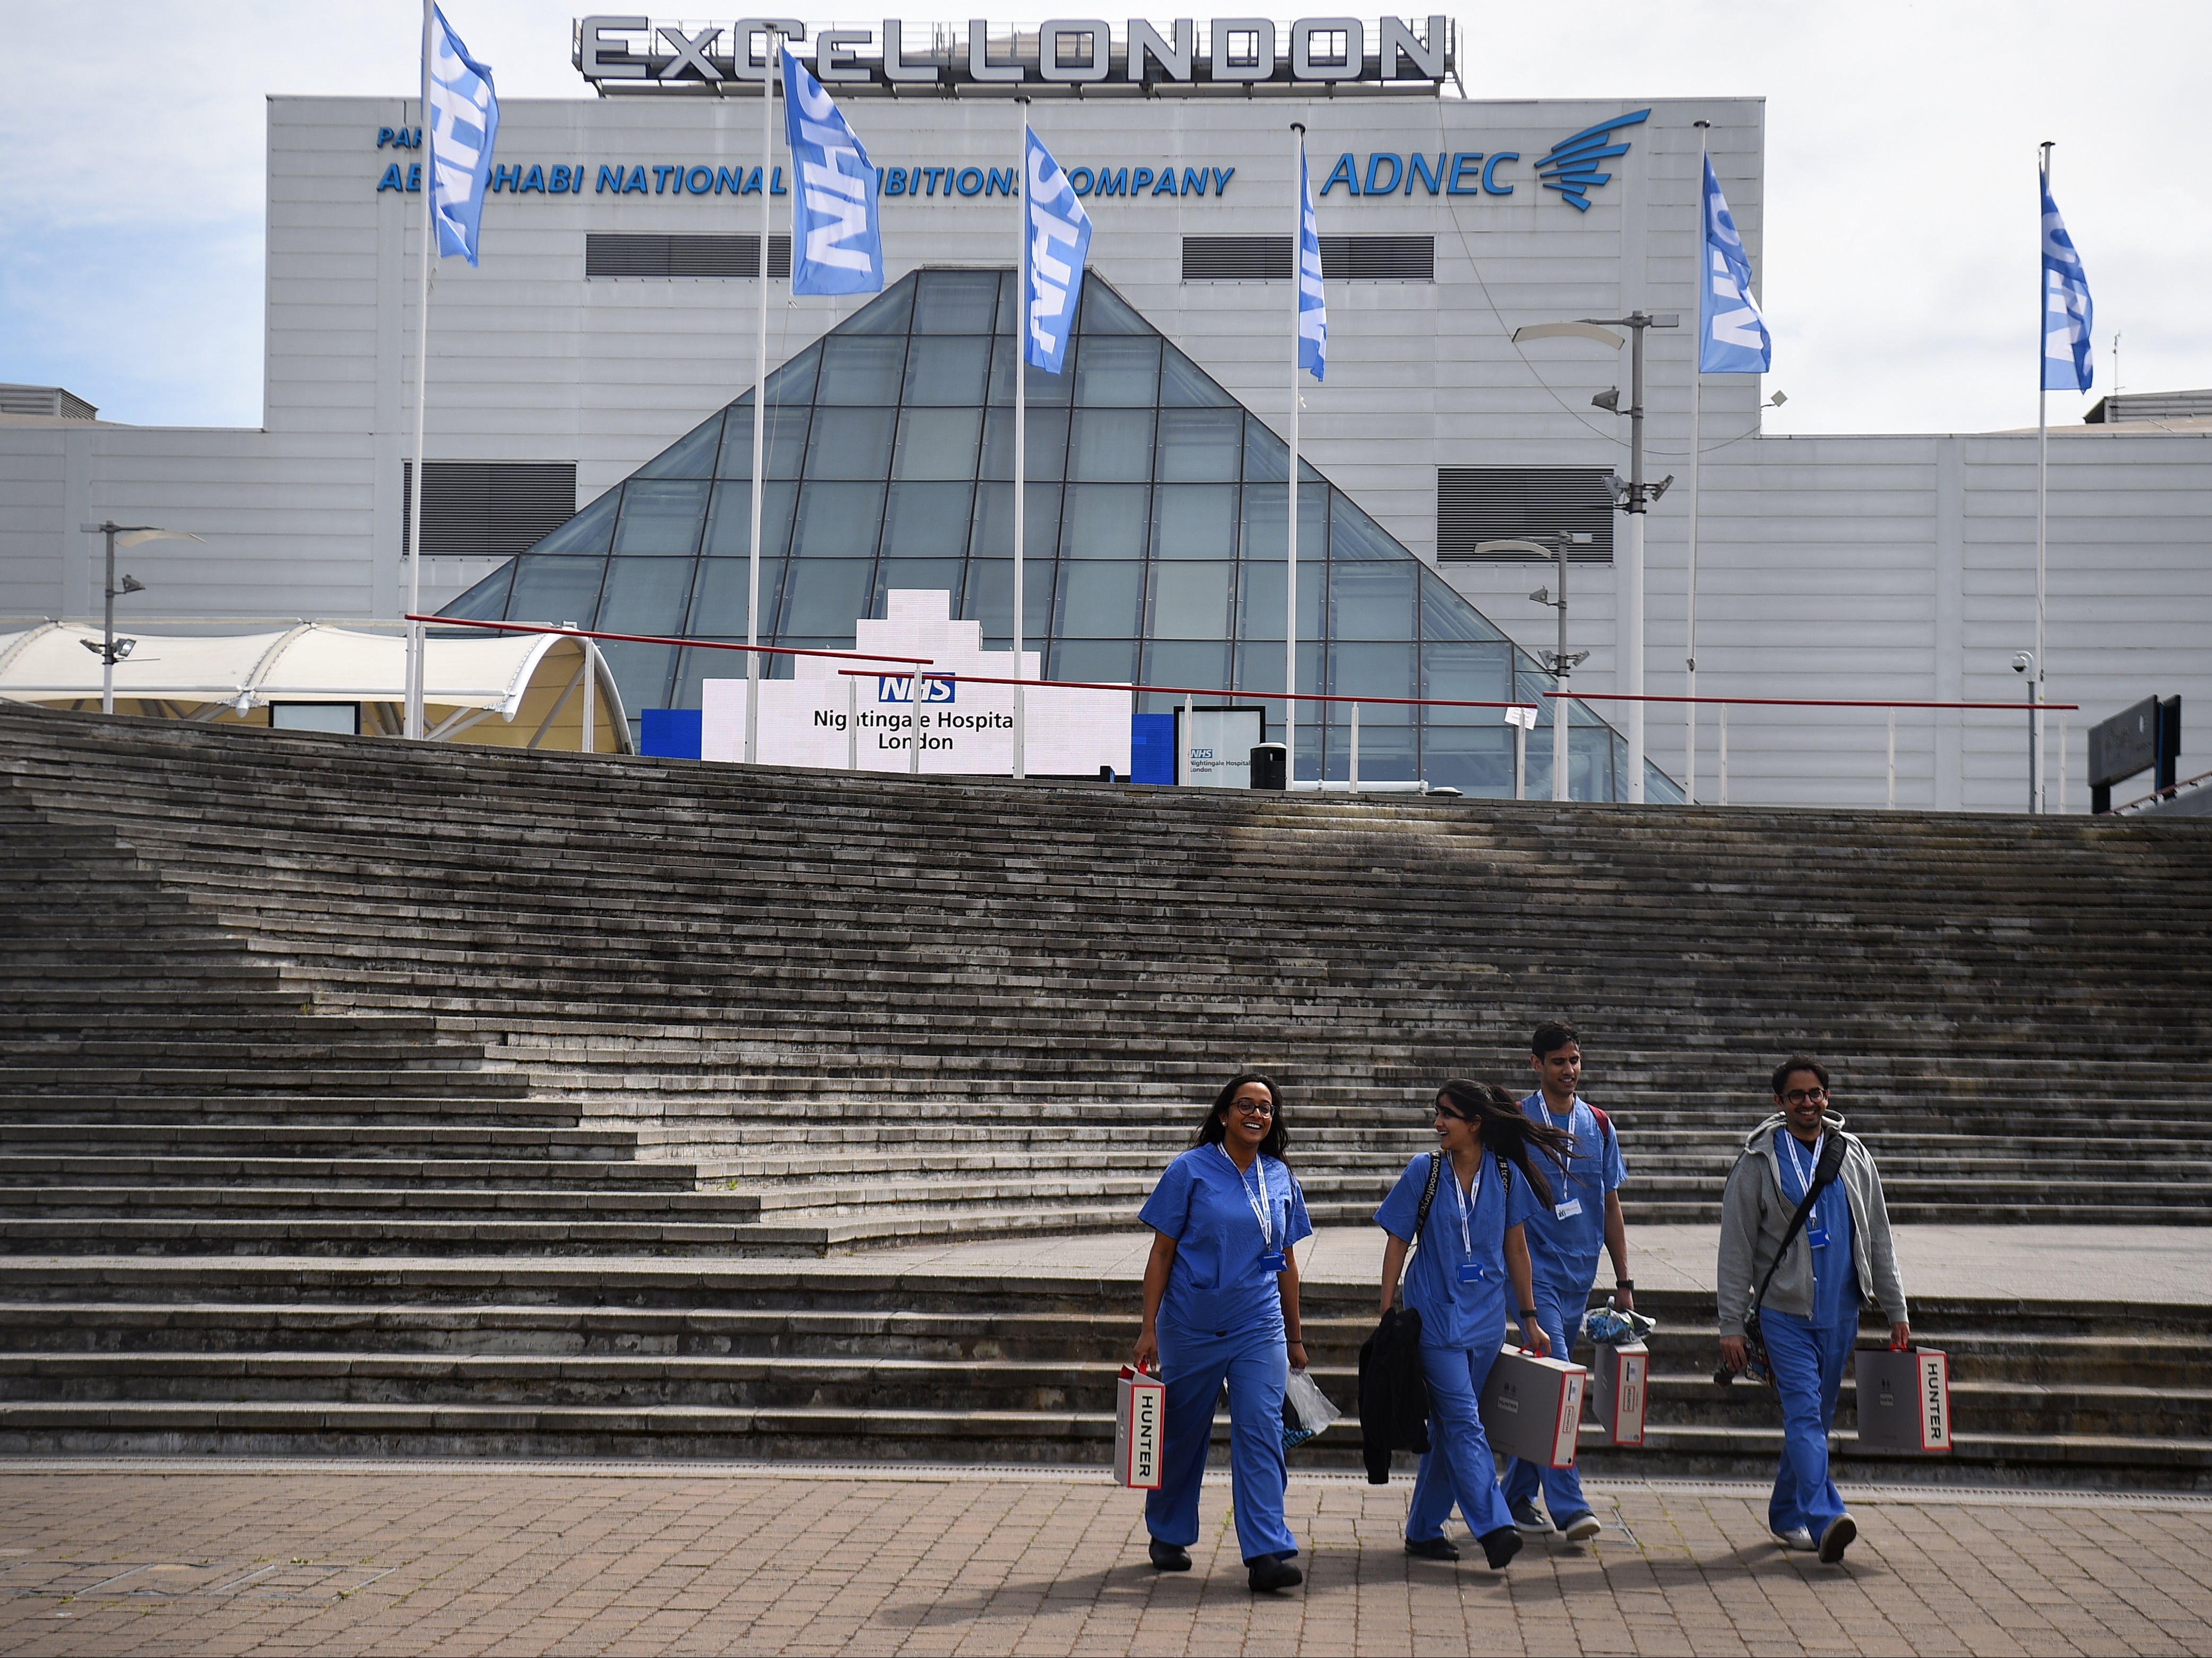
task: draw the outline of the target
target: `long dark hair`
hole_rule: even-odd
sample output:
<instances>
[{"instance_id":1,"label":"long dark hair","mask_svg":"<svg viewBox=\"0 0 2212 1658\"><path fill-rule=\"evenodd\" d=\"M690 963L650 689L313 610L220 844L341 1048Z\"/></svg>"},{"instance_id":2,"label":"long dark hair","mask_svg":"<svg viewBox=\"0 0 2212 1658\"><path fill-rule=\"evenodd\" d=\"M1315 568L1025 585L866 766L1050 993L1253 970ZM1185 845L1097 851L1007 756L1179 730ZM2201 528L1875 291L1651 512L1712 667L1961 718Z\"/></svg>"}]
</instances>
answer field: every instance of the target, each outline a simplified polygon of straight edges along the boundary
<instances>
[{"instance_id":1,"label":"long dark hair","mask_svg":"<svg viewBox=\"0 0 2212 1658\"><path fill-rule=\"evenodd\" d=\"M1528 1119L1512 1094L1498 1085L1452 1078L1442 1084L1438 1092L1438 1108L1472 1124L1479 1130L1483 1151L1501 1157L1521 1171L1540 1201L1547 1205L1553 1201L1550 1183L1530 1155L1531 1145L1563 1170L1574 1143L1569 1132Z\"/></svg>"},{"instance_id":2,"label":"long dark hair","mask_svg":"<svg viewBox=\"0 0 2212 1658\"><path fill-rule=\"evenodd\" d=\"M1257 1082L1266 1087L1273 1107L1270 1131L1259 1147L1260 1154L1286 1163L1287 1134L1282 1089L1273 1078L1255 1071L1244 1071L1232 1077L1221 1089L1207 1114L1193 1138L1193 1145L1224 1144L1226 1129L1224 1116L1239 1090L1247 1084Z\"/></svg>"}]
</instances>

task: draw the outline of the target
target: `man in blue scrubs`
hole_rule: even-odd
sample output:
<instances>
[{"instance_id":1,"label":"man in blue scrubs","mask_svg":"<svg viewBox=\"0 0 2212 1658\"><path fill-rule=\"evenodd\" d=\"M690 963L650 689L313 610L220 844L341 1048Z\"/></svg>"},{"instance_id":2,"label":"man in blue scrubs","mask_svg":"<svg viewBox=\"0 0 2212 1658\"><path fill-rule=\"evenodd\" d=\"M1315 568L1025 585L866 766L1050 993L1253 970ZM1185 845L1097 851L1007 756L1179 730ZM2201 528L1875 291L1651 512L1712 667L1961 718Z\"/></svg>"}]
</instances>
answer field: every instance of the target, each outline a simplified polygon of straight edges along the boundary
<instances>
[{"instance_id":1,"label":"man in blue scrubs","mask_svg":"<svg viewBox=\"0 0 2212 1658\"><path fill-rule=\"evenodd\" d=\"M1522 1111L1534 1121L1547 1122L1573 1136L1574 1151L1564 1176L1554 1177L1554 1202L1549 1209L1536 1206L1525 1230L1534 1278L1534 1307L1555 1357L1564 1359L1571 1352L1595 1281L1601 1243L1610 1254L1616 1278L1615 1304L1624 1311L1634 1308L1619 1190L1626 1170L1610 1121L1577 1096L1583 1060L1575 1026L1560 1018L1540 1023L1531 1036L1531 1063L1539 1087L1522 1102ZM1542 1467L1515 1457L1508 1465L1502 1488L1516 1526L1526 1535L1540 1536L1553 1527L1571 1541L1585 1541L1602 1530L1580 1485L1577 1469ZM1540 1487L1552 1521L1548 1527L1534 1501Z\"/></svg>"}]
</instances>

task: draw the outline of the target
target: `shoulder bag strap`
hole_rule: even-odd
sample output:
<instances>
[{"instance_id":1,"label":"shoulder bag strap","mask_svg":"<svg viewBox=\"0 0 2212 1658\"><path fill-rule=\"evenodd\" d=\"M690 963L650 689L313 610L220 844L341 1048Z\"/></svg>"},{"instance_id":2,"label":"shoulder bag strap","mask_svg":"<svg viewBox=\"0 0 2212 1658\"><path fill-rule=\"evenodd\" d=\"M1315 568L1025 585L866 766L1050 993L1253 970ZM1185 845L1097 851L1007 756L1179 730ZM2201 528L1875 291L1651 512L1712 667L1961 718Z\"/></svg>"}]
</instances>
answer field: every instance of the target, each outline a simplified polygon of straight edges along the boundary
<instances>
[{"instance_id":1,"label":"shoulder bag strap","mask_svg":"<svg viewBox=\"0 0 2212 1658\"><path fill-rule=\"evenodd\" d=\"M1804 1226L1817 1200L1839 1172L1848 1150L1839 1133L1830 1135L1803 1198L1797 1206L1777 1254L1760 1284L1752 1303L1751 1316L1755 1320L1773 1278L1788 1251Z\"/></svg>"}]
</instances>

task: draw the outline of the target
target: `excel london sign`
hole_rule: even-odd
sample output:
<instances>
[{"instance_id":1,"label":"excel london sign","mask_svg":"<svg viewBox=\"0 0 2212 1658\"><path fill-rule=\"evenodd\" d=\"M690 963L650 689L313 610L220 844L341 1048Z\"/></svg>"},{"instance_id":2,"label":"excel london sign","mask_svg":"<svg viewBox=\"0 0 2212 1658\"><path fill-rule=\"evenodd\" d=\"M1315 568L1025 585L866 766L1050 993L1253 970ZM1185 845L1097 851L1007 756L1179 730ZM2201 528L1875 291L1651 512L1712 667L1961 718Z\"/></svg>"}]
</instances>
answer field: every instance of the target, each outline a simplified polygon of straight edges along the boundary
<instances>
[{"instance_id":1,"label":"excel london sign","mask_svg":"<svg viewBox=\"0 0 2212 1658\"><path fill-rule=\"evenodd\" d=\"M1449 17L1312 17L1282 24L1267 18L1174 19L1164 27L1145 19L1059 18L1030 28L988 23L908 25L895 18L876 26L823 26L811 34L805 21L787 18L740 18L727 25L665 22L635 15L581 17L574 26L573 61L581 75L602 93L709 90L730 82L760 82L767 73L766 40L772 31L790 40L825 86L916 91L1029 86L1136 92L1204 85L1246 89L1258 84L1439 85L1456 71L1456 29Z\"/></svg>"}]
</instances>

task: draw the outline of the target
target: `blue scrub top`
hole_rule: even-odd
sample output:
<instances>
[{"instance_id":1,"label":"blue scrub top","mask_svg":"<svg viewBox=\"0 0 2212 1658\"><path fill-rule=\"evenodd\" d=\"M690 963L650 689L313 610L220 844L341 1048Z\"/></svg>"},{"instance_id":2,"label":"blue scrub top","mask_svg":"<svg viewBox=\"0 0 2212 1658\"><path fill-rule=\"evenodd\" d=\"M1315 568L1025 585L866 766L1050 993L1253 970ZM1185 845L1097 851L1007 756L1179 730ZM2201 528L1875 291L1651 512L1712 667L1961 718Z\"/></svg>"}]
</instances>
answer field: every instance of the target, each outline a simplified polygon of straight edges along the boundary
<instances>
[{"instance_id":1,"label":"blue scrub top","mask_svg":"<svg viewBox=\"0 0 2212 1658\"><path fill-rule=\"evenodd\" d=\"M1565 1177L1547 1158L1541 1167L1553 1191L1554 1207L1538 1206L1526 1234L1536 1285L1569 1298L1586 1297L1594 1282L1603 1243L1605 1193L1622 1186L1626 1175L1616 1134L1602 1134L1594 1110L1578 1096L1565 1119L1549 1113L1540 1090L1522 1101L1522 1112L1532 1120L1566 1130L1576 1141ZM1580 1203L1580 1213L1559 1219L1555 1207L1571 1197Z\"/></svg>"},{"instance_id":2,"label":"blue scrub top","mask_svg":"<svg viewBox=\"0 0 2212 1658\"><path fill-rule=\"evenodd\" d=\"M1285 1250L1312 1233L1302 1192L1284 1163L1264 1156L1255 1157L1253 1169L1242 1173L1218 1145L1201 1145L1182 1154L1165 1170L1139 1214L1143 1223L1178 1244L1158 1316L1186 1331L1239 1334L1283 1331L1279 1273L1263 1270L1261 1258L1267 1248L1254 1206L1263 1174L1275 1249Z\"/></svg>"},{"instance_id":3,"label":"blue scrub top","mask_svg":"<svg viewBox=\"0 0 2212 1658\"><path fill-rule=\"evenodd\" d=\"M1485 1153L1468 1220L1470 1250L1462 1245L1459 1208L1453 1192L1457 1179L1448 1160L1406 1277L1405 1303L1421 1314L1421 1345L1495 1353L1503 1341L1509 1308L1502 1242L1509 1226L1527 1224L1538 1208L1526 1179L1516 1170L1504 1171L1495 1157ZM1410 1242L1430 1168L1429 1154L1414 1158L1376 1212L1374 1220L1394 1236ZM1470 1258L1484 1270L1479 1283L1461 1283L1459 1265Z\"/></svg>"},{"instance_id":4,"label":"blue scrub top","mask_svg":"<svg viewBox=\"0 0 2212 1658\"><path fill-rule=\"evenodd\" d=\"M1823 1192L1806 1223L1808 1235L1825 1228L1826 1243L1812 1245L1815 1288L1811 1322L1822 1329L1843 1324L1856 1326L1861 1299L1856 1281L1851 1219L1847 1193L1839 1176ZM1818 1150L1804 1146L1784 1127L1774 1130L1774 1154L1779 1168L1782 1192L1792 1212L1803 1197L1818 1158Z\"/></svg>"}]
</instances>

